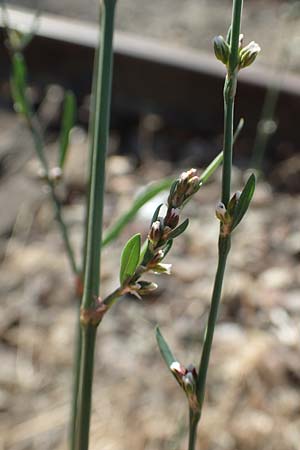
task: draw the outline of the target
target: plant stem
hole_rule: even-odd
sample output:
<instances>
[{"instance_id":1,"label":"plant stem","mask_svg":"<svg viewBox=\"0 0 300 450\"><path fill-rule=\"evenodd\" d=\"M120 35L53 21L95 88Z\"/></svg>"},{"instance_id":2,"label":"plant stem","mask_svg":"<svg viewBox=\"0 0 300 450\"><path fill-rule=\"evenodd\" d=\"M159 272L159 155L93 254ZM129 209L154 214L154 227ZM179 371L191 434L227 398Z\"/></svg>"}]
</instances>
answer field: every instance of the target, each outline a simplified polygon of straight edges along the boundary
<instances>
[{"instance_id":1,"label":"plant stem","mask_svg":"<svg viewBox=\"0 0 300 450\"><path fill-rule=\"evenodd\" d=\"M82 328L81 344L80 375L80 380L77 404L78 408L76 420L75 450L84 450L88 449L89 443L89 435L90 421L92 397L92 382L93 376L94 356L97 327L92 326L89 326Z\"/></svg>"},{"instance_id":2,"label":"plant stem","mask_svg":"<svg viewBox=\"0 0 300 450\"><path fill-rule=\"evenodd\" d=\"M99 58L97 58L96 77L96 89L97 97L94 104L95 110L94 115L92 161L89 196L86 248L84 279L84 288L81 309L83 313L93 310L95 300L98 296L100 281L100 267L102 224L104 192L105 161L108 137L111 93L113 41L114 16L116 0L104 0L102 4L101 25L101 45ZM93 372L94 351L97 325L95 321L81 319L81 348L80 371L76 427L75 450L88 450L89 436Z\"/></svg>"},{"instance_id":3,"label":"plant stem","mask_svg":"<svg viewBox=\"0 0 300 450\"><path fill-rule=\"evenodd\" d=\"M211 350L215 327L218 315L219 306L221 297L222 287L223 281L227 258L230 248L230 235L225 238L219 237L219 255L217 271L216 273L213 291L209 316L205 336L199 369L197 388L197 396L200 407L202 409L204 399L207 374Z\"/></svg>"},{"instance_id":4,"label":"plant stem","mask_svg":"<svg viewBox=\"0 0 300 450\"><path fill-rule=\"evenodd\" d=\"M102 33L100 57L98 63L96 93L97 91L97 98L95 102L95 117L93 145L92 158L92 169L89 196L86 253L86 261L84 275L84 291L82 305L85 308L89 308L92 304L94 300L94 296L98 296L99 286L100 259L102 228L105 164L106 152L108 136L111 90L112 66L112 45L113 35L114 13L116 0L104 0L102 4L101 27Z\"/></svg>"},{"instance_id":5,"label":"plant stem","mask_svg":"<svg viewBox=\"0 0 300 450\"><path fill-rule=\"evenodd\" d=\"M49 189L50 196L53 204L55 215L56 220L58 224L63 241L70 266L74 275L78 276L80 273L76 263L73 249L70 240L66 224L65 223L62 214L60 201L58 199L55 191L55 187L49 175L49 169L47 161L45 157L44 148L44 143L39 123L31 111L29 105L27 105L26 112L25 116L32 135L37 156L38 157L43 168L45 173L46 182Z\"/></svg>"},{"instance_id":6,"label":"plant stem","mask_svg":"<svg viewBox=\"0 0 300 450\"><path fill-rule=\"evenodd\" d=\"M70 450L75 450L76 434L77 409L78 401L78 395L80 375L81 349L82 343L80 315L79 310L76 310L77 320L76 319L75 338L75 346L73 364L73 377L72 396L71 411L69 432ZM88 136L90 141L89 146L88 169L87 176L90 178L92 173L93 152L94 146L94 120L96 99L98 98L96 90L97 86L97 71L99 55L99 45L97 45L94 58L91 95L91 99ZM83 225L84 225L83 230L84 237L82 249L82 271L84 270L86 259L87 236L88 232L89 202L89 197L87 194L86 199L86 207ZM90 186L90 179L88 181L88 186Z\"/></svg>"},{"instance_id":7,"label":"plant stem","mask_svg":"<svg viewBox=\"0 0 300 450\"><path fill-rule=\"evenodd\" d=\"M200 415L196 413L190 408L189 413L189 435L188 450L195 450L196 441L197 437L197 429L200 417Z\"/></svg>"},{"instance_id":8,"label":"plant stem","mask_svg":"<svg viewBox=\"0 0 300 450\"><path fill-rule=\"evenodd\" d=\"M227 76L226 77L224 87L224 140L223 145L224 157L222 183L222 201L226 208L230 197L231 176L232 166L233 131L234 102L236 91L238 67L239 55L238 57L239 45L239 40L241 20L241 16L243 4L243 0L234 0L233 4L230 49L230 53Z\"/></svg>"},{"instance_id":9,"label":"plant stem","mask_svg":"<svg viewBox=\"0 0 300 450\"><path fill-rule=\"evenodd\" d=\"M73 359L73 371L72 398L70 415L69 436L70 446L70 450L75 450L76 434L77 410L78 408L78 395L80 375L81 350L82 344L81 328L80 319L79 306L76 310L75 338L74 352Z\"/></svg>"},{"instance_id":10,"label":"plant stem","mask_svg":"<svg viewBox=\"0 0 300 450\"><path fill-rule=\"evenodd\" d=\"M234 138L233 133L234 105L237 81L239 54L239 40L242 8L243 4L243 0L234 0L233 3L230 44L230 55L224 87L224 140L223 145L224 153L222 183L222 201L226 208L230 199L231 189L232 154ZM190 422L190 435L197 428L197 424L200 419L204 400L207 375L209 363L215 328L217 320L222 291L223 282L227 259L231 245L231 236L230 231L225 233L221 223L218 246L218 264L215 278L209 315L204 341L199 368L197 383L197 397L200 411L196 425ZM195 445L189 448L189 450L194 450Z\"/></svg>"}]
</instances>

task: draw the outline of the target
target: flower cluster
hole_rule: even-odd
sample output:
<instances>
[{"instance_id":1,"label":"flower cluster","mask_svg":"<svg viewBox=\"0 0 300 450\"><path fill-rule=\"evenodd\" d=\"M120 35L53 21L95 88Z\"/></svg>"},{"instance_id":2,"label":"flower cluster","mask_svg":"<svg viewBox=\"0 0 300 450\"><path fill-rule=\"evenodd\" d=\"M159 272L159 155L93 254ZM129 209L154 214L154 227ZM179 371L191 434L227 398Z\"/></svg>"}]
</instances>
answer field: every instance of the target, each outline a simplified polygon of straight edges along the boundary
<instances>
[{"instance_id":1,"label":"flower cluster","mask_svg":"<svg viewBox=\"0 0 300 450\"><path fill-rule=\"evenodd\" d=\"M239 59L238 68L239 70L251 65L253 63L261 49L259 45L256 42L252 41L247 45L243 48L243 34L240 34L239 45ZM230 47L228 42L221 36L216 36L213 41L215 55L217 59L221 61L225 65L228 67L230 58Z\"/></svg>"},{"instance_id":2,"label":"flower cluster","mask_svg":"<svg viewBox=\"0 0 300 450\"><path fill-rule=\"evenodd\" d=\"M177 361L176 361L171 364L170 369L179 384L185 392L189 403L191 408L195 411L198 411L199 405L196 392L197 388L197 373L196 369L193 365L189 365L187 368L183 366Z\"/></svg>"},{"instance_id":3,"label":"flower cluster","mask_svg":"<svg viewBox=\"0 0 300 450\"><path fill-rule=\"evenodd\" d=\"M142 264L153 271L160 273L169 273L170 269L169 265L162 265L161 262L170 249L173 239L184 232L188 225L188 218L179 225L180 213L183 207L193 194L197 192L200 186L200 179L197 175L196 169L190 169L189 171L183 172L179 178L175 181L171 187L167 202L167 210L164 216L160 216L161 204L154 214L148 236L148 247Z\"/></svg>"},{"instance_id":4,"label":"flower cluster","mask_svg":"<svg viewBox=\"0 0 300 450\"><path fill-rule=\"evenodd\" d=\"M171 248L174 239L185 231L189 222L188 218L179 225L180 213L183 207L190 198L197 192L200 187L200 179L195 168L188 171L183 172L179 178L172 184L168 198L166 207L166 214L160 215L163 204L159 205L154 214L152 219L147 241L147 245L139 266L134 277L130 281L127 287L127 291L139 297L153 291L158 286L154 283L150 283L138 280L142 274L146 272L171 274L171 264L161 263Z\"/></svg>"}]
</instances>

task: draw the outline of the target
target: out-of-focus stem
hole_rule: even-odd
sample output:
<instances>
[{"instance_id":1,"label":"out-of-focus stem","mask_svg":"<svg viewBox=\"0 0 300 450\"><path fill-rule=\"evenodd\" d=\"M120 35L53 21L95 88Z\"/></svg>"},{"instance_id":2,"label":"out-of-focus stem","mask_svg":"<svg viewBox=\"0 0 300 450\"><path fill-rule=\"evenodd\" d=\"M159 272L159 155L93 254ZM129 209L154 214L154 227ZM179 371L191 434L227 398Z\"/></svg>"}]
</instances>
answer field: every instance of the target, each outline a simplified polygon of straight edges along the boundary
<instances>
[{"instance_id":1,"label":"out-of-focus stem","mask_svg":"<svg viewBox=\"0 0 300 450\"><path fill-rule=\"evenodd\" d=\"M98 296L100 281L100 268L104 190L105 164L109 127L109 122L111 95L111 90L113 45L114 16L116 0L103 0L101 14L101 44L99 57L96 62L96 96L94 104L95 110L93 114L94 119L92 144L93 143L89 194L88 215L85 263L84 272L84 287L81 308L81 352L76 425L75 450L87 450L89 445L89 434L91 410L94 355L96 333L98 322L92 319L86 321L86 317L93 313L95 300Z\"/></svg>"}]
</instances>

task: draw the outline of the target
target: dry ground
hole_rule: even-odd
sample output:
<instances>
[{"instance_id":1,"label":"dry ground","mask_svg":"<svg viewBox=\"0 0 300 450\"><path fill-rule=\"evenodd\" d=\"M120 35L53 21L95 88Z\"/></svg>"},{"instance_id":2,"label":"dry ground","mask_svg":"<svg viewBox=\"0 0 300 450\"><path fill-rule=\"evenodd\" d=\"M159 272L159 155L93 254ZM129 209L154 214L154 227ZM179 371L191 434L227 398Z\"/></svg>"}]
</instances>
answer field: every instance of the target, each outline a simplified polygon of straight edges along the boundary
<instances>
[{"instance_id":1,"label":"dry ground","mask_svg":"<svg viewBox=\"0 0 300 450\"><path fill-rule=\"evenodd\" d=\"M300 434L300 278L299 259L300 251L299 228L300 207L299 194L274 193L268 184L260 182L248 217L235 234L228 268L222 308L215 341L209 375L208 390L199 441L202 450L299 450ZM217 254L217 222L214 216L214 205L219 200L219 175L200 192L183 214L191 218L191 224L184 236L175 243L169 262L173 263L173 276L160 276L158 293L141 301L125 297L105 318L98 336L96 359L91 450L180 450L186 448L186 401L164 366L155 344L154 327L158 322L179 360L185 364L198 363L204 324L208 309ZM65 448L71 386L71 370L76 307L73 294L72 280L48 200L34 176L35 166L30 157L21 170L2 179L2 188L11 179L11 187L1 199L1 222L6 221L6 228L2 228L1 253L2 257L1 280L0 352L1 356L0 385L0 448L4 450L44 449L61 450ZM145 182L171 174L176 175L183 169L155 160L147 161L137 170L127 157L111 156L108 165L105 223L113 222L121 212L127 208L136 192ZM79 257L81 244L83 208L82 196L87 136L81 131L73 141L62 197L66 199L65 215ZM146 234L153 205L149 205L103 255L102 292L107 292L116 286L120 250L128 236L138 231ZM16 149L21 140L23 150L30 141L18 123L10 129L2 130L3 142ZM234 173L234 187L241 187L243 180L237 168ZM17 198L18 202L14 217L10 209Z\"/></svg>"}]
</instances>

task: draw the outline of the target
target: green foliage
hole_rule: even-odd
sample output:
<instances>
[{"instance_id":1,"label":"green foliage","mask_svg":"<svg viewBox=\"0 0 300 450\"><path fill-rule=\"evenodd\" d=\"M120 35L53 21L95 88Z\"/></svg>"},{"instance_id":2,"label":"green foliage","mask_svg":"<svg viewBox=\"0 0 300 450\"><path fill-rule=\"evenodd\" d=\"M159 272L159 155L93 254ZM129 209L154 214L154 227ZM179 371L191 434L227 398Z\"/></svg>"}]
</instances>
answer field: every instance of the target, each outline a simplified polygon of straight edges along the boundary
<instances>
[{"instance_id":1,"label":"green foliage","mask_svg":"<svg viewBox=\"0 0 300 450\"><path fill-rule=\"evenodd\" d=\"M130 238L125 245L122 252L121 256L120 279L120 284L123 285L129 278L133 276L136 270L139 263L140 258L141 246L141 234L136 234Z\"/></svg>"},{"instance_id":2,"label":"green foliage","mask_svg":"<svg viewBox=\"0 0 300 450\"><path fill-rule=\"evenodd\" d=\"M63 169L65 163L68 150L69 146L69 142L70 132L74 125L76 112L76 99L74 94L70 91L68 91L65 96L64 103L61 132L60 135L59 158L58 166Z\"/></svg>"},{"instance_id":3,"label":"green foliage","mask_svg":"<svg viewBox=\"0 0 300 450\"><path fill-rule=\"evenodd\" d=\"M158 346L160 350L160 352L169 370L172 364L172 363L176 362L176 360L171 351L159 328L159 326L156 326L156 338Z\"/></svg>"},{"instance_id":4,"label":"green foliage","mask_svg":"<svg viewBox=\"0 0 300 450\"><path fill-rule=\"evenodd\" d=\"M177 237L183 233L185 231L189 224L189 220L188 218L183 222L178 226L178 227L171 231L169 235L167 236L171 239L173 239Z\"/></svg>"},{"instance_id":5,"label":"green foliage","mask_svg":"<svg viewBox=\"0 0 300 450\"><path fill-rule=\"evenodd\" d=\"M254 174L251 174L238 200L234 212L233 216L232 231L238 225L246 213L248 209L255 190L255 178Z\"/></svg>"}]
</instances>

